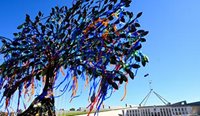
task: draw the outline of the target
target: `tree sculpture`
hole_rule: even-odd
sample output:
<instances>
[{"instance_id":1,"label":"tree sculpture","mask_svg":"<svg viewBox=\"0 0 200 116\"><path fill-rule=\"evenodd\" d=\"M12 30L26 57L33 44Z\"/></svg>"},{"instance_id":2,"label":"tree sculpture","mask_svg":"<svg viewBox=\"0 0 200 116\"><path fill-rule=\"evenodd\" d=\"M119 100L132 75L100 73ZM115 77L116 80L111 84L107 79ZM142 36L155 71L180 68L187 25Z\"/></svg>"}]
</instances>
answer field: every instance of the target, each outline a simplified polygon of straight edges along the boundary
<instances>
[{"instance_id":1,"label":"tree sculpture","mask_svg":"<svg viewBox=\"0 0 200 116\"><path fill-rule=\"evenodd\" d=\"M70 9L65 6L60 8L58 7L52 8L52 11L48 17L44 17L40 11L33 21L30 16L26 15L25 22L17 28L21 31L13 34L15 39L11 40L1 36L2 46L0 52L4 56L4 61L0 66L0 94L2 94L1 102L5 103L6 108L9 106L9 102L14 93L18 90L18 108L20 103L20 97L24 94L30 94L34 95L35 83L40 82L40 79L44 81L43 91L36 97L30 105L23 113L19 113L20 116L34 115L38 114L51 116L55 115L55 111L53 91L55 87L54 84L59 72L63 72L62 68L68 69L68 74L58 86L64 82L69 84L69 82L65 82L66 78L71 78L72 82L71 88L72 94L72 98L76 97L76 93L78 88L78 78L94 84L90 88L90 112L96 104L97 110L98 110L105 99L105 98L109 96L108 90L117 90L120 84L124 83L128 84L128 76L133 80L137 70L141 65L145 66L149 59L140 50L142 46L142 42L146 41L144 37L149 32L142 30L138 30L139 24L137 19L143 14L139 13L135 16L130 12L125 9L125 7L129 7L131 0L81 0L77 0Z\"/></svg>"}]
</instances>

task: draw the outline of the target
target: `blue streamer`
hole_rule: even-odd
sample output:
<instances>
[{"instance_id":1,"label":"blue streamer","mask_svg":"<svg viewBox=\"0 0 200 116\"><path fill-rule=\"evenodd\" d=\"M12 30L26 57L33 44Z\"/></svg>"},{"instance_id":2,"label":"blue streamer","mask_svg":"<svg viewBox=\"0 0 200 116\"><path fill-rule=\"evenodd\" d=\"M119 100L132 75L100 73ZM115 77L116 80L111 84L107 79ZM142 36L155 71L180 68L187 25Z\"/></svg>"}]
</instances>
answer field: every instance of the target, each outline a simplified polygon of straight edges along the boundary
<instances>
[{"instance_id":1,"label":"blue streamer","mask_svg":"<svg viewBox=\"0 0 200 116\"><path fill-rule=\"evenodd\" d=\"M92 85L90 88L89 95L90 97L91 95L92 89Z\"/></svg>"},{"instance_id":2,"label":"blue streamer","mask_svg":"<svg viewBox=\"0 0 200 116\"><path fill-rule=\"evenodd\" d=\"M8 116L11 116L9 111L7 107L6 109L8 114Z\"/></svg>"},{"instance_id":3,"label":"blue streamer","mask_svg":"<svg viewBox=\"0 0 200 116\"><path fill-rule=\"evenodd\" d=\"M61 89L60 91L62 92L66 89L67 91L67 87L68 88L71 81L69 81L65 86L62 91Z\"/></svg>"},{"instance_id":4,"label":"blue streamer","mask_svg":"<svg viewBox=\"0 0 200 116\"><path fill-rule=\"evenodd\" d=\"M105 97L107 93L103 93L100 97L99 99L101 99L101 100L97 108L97 110L94 115L95 116L97 114L98 116L98 112L100 109L102 104L105 99Z\"/></svg>"},{"instance_id":5,"label":"blue streamer","mask_svg":"<svg viewBox=\"0 0 200 116\"><path fill-rule=\"evenodd\" d=\"M113 91L113 87L108 88L111 90L110 95L107 97L105 97L105 100L111 97L111 96L113 92L111 91Z\"/></svg>"},{"instance_id":6,"label":"blue streamer","mask_svg":"<svg viewBox=\"0 0 200 116\"><path fill-rule=\"evenodd\" d=\"M82 93L82 89L80 93L80 94L72 97L72 99L79 97Z\"/></svg>"},{"instance_id":7,"label":"blue streamer","mask_svg":"<svg viewBox=\"0 0 200 116\"><path fill-rule=\"evenodd\" d=\"M56 90L64 83L69 75L68 71L67 70L67 74L62 82L58 83L60 84L54 87L55 89L56 87Z\"/></svg>"},{"instance_id":8,"label":"blue streamer","mask_svg":"<svg viewBox=\"0 0 200 116\"><path fill-rule=\"evenodd\" d=\"M56 98L60 97L61 96L65 93L67 89L65 89L65 90L61 92L63 93L57 96L53 96Z\"/></svg>"},{"instance_id":9,"label":"blue streamer","mask_svg":"<svg viewBox=\"0 0 200 116\"><path fill-rule=\"evenodd\" d=\"M137 75L138 69L136 69L135 74L136 75Z\"/></svg>"}]
</instances>

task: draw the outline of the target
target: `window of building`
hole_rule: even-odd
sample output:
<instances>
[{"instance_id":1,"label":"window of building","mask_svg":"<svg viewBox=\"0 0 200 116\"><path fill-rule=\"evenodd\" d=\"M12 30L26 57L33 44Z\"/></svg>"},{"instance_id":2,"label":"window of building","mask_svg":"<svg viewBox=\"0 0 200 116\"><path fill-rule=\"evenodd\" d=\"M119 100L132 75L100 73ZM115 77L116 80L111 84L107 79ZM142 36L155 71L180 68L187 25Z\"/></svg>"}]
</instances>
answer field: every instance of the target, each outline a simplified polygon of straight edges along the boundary
<instances>
[{"instance_id":1,"label":"window of building","mask_svg":"<svg viewBox=\"0 0 200 116\"><path fill-rule=\"evenodd\" d=\"M160 114L162 115L163 114L162 107L160 110Z\"/></svg>"},{"instance_id":2,"label":"window of building","mask_svg":"<svg viewBox=\"0 0 200 116\"><path fill-rule=\"evenodd\" d=\"M178 111L176 109L175 114L178 115Z\"/></svg>"},{"instance_id":3,"label":"window of building","mask_svg":"<svg viewBox=\"0 0 200 116\"><path fill-rule=\"evenodd\" d=\"M164 116L166 116L166 112L164 108L163 107L163 112Z\"/></svg>"},{"instance_id":4,"label":"window of building","mask_svg":"<svg viewBox=\"0 0 200 116\"><path fill-rule=\"evenodd\" d=\"M142 110L144 116L145 116L145 112L143 108L143 112Z\"/></svg>"},{"instance_id":5,"label":"window of building","mask_svg":"<svg viewBox=\"0 0 200 116\"><path fill-rule=\"evenodd\" d=\"M127 110L127 116L129 116L129 110Z\"/></svg>"},{"instance_id":6,"label":"window of building","mask_svg":"<svg viewBox=\"0 0 200 116\"><path fill-rule=\"evenodd\" d=\"M174 109L172 107L172 113L174 116Z\"/></svg>"},{"instance_id":7,"label":"window of building","mask_svg":"<svg viewBox=\"0 0 200 116\"><path fill-rule=\"evenodd\" d=\"M182 112L182 114L185 114L185 112L184 108L181 108Z\"/></svg>"},{"instance_id":8,"label":"window of building","mask_svg":"<svg viewBox=\"0 0 200 116\"><path fill-rule=\"evenodd\" d=\"M171 116L172 113L171 108L169 108L169 113Z\"/></svg>"},{"instance_id":9,"label":"window of building","mask_svg":"<svg viewBox=\"0 0 200 116\"><path fill-rule=\"evenodd\" d=\"M156 113L159 115L156 116L160 116L160 112Z\"/></svg>"},{"instance_id":10,"label":"window of building","mask_svg":"<svg viewBox=\"0 0 200 116\"><path fill-rule=\"evenodd\" d=\"M144 116L143 110L140 110L141 114L141 116Z\"/></svg>"},{"instance_id":11,"label":"window of building","mask_svg":"<svg viewBox=\"0 0 200 116\"><path fill-rule=\"evenodd\" d=\"M133 110L133 116L137 116L137 114L136 110Z\"/></svg>"},{"instance_id":12,"label":"window of building","mask_svg":"<svg viewBox=\"0 0 200 116\"><path fill-rule=\"evenodd\" d=\"M181 110L182 109L178 108L178 114L181 115Z\"/></svg>"},{"instance_id":13,"label":"window of building","mask_svg":"<svg viewBox=\"0 0 200 116\"><path fill-rule=\"evenodd\" d=\"M167 116L169 116L169 113L167 107L166 110L165 109Z\"/></svg>"},{"instance_id":14,"label":"window of building","mask_svg":"<svg viewBox=\"0 0 200 116\"><path fill-rule=\"evenodd\" d=\"M140 116L140 113L138 109L137 111L137 115Z\"/></svg>"},{"instance_id":15,"label":"window of building","mask_svg":"<svg viewBox=\"0 0 200 116\"><path fill-rule=\"evenodd\" d=\"M148 109L148 116L150 116L150 109Z\"/></svg>"},{"instance_id":16,"label":"window of building","mask_svg":"<svg viewBox=\"0 0 200 116\"><path fill-rule=\"evenodd\" d=\"M146 116L148 116L148 110L146 109L145 108Z\"/></svg>"}]
</instances>

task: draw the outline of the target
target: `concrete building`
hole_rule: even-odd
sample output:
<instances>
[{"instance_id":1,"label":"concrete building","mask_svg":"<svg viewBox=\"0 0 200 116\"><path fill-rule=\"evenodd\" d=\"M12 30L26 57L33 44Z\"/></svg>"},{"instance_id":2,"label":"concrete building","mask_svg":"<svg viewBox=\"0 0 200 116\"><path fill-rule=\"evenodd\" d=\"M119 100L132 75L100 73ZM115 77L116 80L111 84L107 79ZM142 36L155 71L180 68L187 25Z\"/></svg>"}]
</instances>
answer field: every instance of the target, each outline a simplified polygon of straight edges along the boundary
<instances>
[{"instance_id":1,"label":"concrete building","mask_svg":"<svg viewBox=\"0 0 200 116\"><path fill-rule=\"evenodd\" d=\"M186 101L182 101L174 104L163 105L155 106L143 106L135 107L124 109L122 111L122 115L125 116L200 116L200 102L186 103Z\"/></svg>"}]
</instances>

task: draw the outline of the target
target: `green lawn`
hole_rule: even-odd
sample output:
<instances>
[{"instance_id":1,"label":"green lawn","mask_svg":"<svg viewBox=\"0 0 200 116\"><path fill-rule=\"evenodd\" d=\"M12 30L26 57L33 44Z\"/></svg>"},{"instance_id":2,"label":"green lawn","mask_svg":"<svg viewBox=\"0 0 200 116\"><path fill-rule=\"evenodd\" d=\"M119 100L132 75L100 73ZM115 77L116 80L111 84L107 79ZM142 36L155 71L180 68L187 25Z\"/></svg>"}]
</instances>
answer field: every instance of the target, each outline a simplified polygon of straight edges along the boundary
<instances>
[{"instance_id":1,"label":"green lawn","mask_svg":"<svg viewBox=\"0 0 200 116\"><path fill-rule=\"evenodd\" d=\"M58 116L73 116L86 114L89 112L79 111L69 111L71 112L67 112L58 114ZM101 112L110 111L108 110L101 110L103 111L99 111ZM94 112L95 111L91 112L94 113Z\"/></svg>"},{"instance_id":2,"label":"green lawn","mask_svg":"<svg viewBox=\"0 0 200 116\"><path fill-rule=\"evenodd\" d=\"M60 114L57 115L59 116L74 116L83 114L87 114L87 112L73 111L75 112L68 112Z\"/></svg>"}]
</instances>

